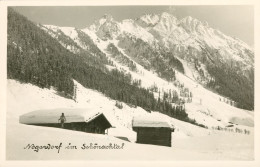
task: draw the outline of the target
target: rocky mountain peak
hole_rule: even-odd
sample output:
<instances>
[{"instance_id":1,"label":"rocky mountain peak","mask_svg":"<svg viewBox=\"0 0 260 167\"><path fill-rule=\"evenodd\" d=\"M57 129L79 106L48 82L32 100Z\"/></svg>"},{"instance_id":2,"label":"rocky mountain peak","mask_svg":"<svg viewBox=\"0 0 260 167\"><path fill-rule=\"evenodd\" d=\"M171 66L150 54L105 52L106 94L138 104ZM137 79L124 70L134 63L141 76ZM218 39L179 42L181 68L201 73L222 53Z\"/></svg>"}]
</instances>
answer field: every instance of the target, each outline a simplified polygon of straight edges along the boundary
<instances>
[{"instance_id":1,"label":"rocky mountain peak","mask_svg":"<svg viewBox=\"0 0 260 167\"><path fill-rule=\"evenodd\" d=\"M208 28L209 28L209 26L207 22L205 21L200 21L197 19L190 16L188 16L180 20L180 24L185 30L189 32L204 31Z\"/></svg>"},{"instance_id":2,"label":"rocky mountain peak","mask_svg":"<svg viewBox=\"0 0 260 167\"><path fill-rule=\"evenodd\" d=\"M158 15L154 14L145 14L140 17L136 19L137 24L143 27L152 27L156 25L159 21L160 17Z\"/></svg>"},{"instance_id":3,"label":"rocky mountain peak","mask_svg":"<svg viewBox=\"0 0 260 167\"><path fill-rule=\"evenodd\" d=\"M170 23L175 24L175 25L179 23L177 22L179 22L177 18L171 14L167 13L168 12L163 12L160 16L160 22L163 22L168 23L166 22Z\"/></svg>"},{"instance_id":4,"label":"rocky mountain peak","mask_svg":"<svg viewBox=\"0 0 260 167\"><path fill-rule=\"evenodd\" d=\"M92 24L89 28L90 30L95 32L96 33L98 37L105 40L114 38L118 34L120 30L119 25L119 23L115 21L111 15L107 14L106 14L98 20L96 20L94 24Z\"/></svg>"},{"instance_id":5,"label":"rocky mountain peak","mask_svg":"<svg viewBox=\"0 0 260 167\"><path fill-rule=\"evenodd\" d=\"M94 22L95 23L91 25L90 28L92 30L93 30L97 31L102 25L106 24L115 23L115 21L112 16L113 15L107 14L104 15L99 19Z\"/></svg>"}]
</instances>

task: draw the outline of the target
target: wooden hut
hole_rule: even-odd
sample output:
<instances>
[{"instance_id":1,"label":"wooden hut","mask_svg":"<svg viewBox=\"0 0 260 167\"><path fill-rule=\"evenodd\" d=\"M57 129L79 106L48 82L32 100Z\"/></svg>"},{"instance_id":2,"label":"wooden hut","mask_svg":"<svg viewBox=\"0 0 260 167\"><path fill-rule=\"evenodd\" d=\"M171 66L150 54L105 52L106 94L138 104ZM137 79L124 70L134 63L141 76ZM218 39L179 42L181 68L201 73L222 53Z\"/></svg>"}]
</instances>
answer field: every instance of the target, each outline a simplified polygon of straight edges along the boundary
<instances>
[{"instance_id":1,"label":"wooden hut","mask_svg":"<svg viewBox=\"0 0 260 167\"><path fill-rule=\"evenodd\" d=\"M158 145L167 146L171 147L171 135L174 130L174 127L167 121L159 117L153 116L151 116L147 114L147 115L142 116L134 117L132 123L133 129L136 133L137 131L137 143L147 144L151 144Z\"/></svg>"},{"instance_id":2,"label":"wooden hut","mask_svg":"<svg viewBox=\"0 0 260 167\"><path fill-rule=\"evenodd\" d=\"M39 110L30 112L26 114L20 116L19 121L20 123L24 124L41 126L56 127L61 127L61 122L60 124L59 119L62 113L64 113L66 120L64 124L64 128L67 129L75 130L80 131L91 133L105 134L105 130L112 127L111 123L103 113L97 110L93 109L64 109L60 108L62 109L43 110Z\"/></svg>"}]
</instances>

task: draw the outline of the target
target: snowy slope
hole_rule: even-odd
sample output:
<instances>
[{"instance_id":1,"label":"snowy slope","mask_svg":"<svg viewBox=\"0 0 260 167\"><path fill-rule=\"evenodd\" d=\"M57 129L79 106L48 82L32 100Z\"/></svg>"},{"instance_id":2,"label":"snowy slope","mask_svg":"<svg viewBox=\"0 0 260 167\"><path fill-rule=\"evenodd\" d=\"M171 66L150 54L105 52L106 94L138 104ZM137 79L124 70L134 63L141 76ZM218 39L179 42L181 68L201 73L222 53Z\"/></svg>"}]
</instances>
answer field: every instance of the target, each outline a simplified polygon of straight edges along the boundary
<instances>
[{"instance_id":1,"label":"snowy slope","mask_svg":"<svg viewBox=\"0 0 260 167\"><path fill-rule=\"evenodd\" d=\"M97 46L101 50L106 54L115 65L118 69L122 69L126 71L126 73L130 73L134 79L141 80L142 82L142 87L148 88L151 87L155 82L160 89L164 89L166 90L174 88L173 84L166 81L157 76L157 74L147 70L143 67L133 60L132 61L136 63L137 69L138 72L134 72L128 69L130 68L127 67L122 65L112 58L111 57L107 52L106 50L109 43L113 43L122 54L130 59L132 59L131 57L127 56L124 52L124 50L118 47L118 40L114 40L108 40L106 41L98 40L100 42L96 42ZM98 38L98 37L96 34L92 32L87 29L83 29L82 31L91 37L93 41L97 41Z\"/></svg>"},{"instance_id":2,"label":"snowy slope","mask_svg":"<svg viewBox=\"0 0 260 167\"><path fill-rule=\"evenodd\" d=\"M79 46L84 49L89 49L86 46L82 45L82 44L79 40L78 34L76 30L76 28L70 27L60 27L52 25L45 25L41 26L41 28L51 35L53 38L58 39L58 35L54 34L57 33L60 35L60 32L64 33L64 34L70 38ZM78 53L78 50L76 50L72 47L70 45L66 45L66 44L60 42L65 48L73 52L74 53Z\"/></svg>"},{"instance_id":3,"label":"snowy slope","mask_svg":"<svg viewBox=\"0 0 260 167\"><path fill-rule=\"evenodd\" d=\"M81 47L87 49L86 47L81 45L81 44L78 40L78 35L75 28L71 27L63 27L61 28L57 26L51 25L38 25L38 26L54 38L58 40L59 39L59 35L62 35L62 33L68 36L77 44ZM76 54L77 53L79 53L79 48L72 45L69 45L61 41L58 42L65 48Z\"/></svg>"},{"instance_id":4,"label":"snowy slope","mask_svg":"<svg viewBox=\"0 0 260 167\"><path fill-rule=\"evenodd\" d=\"M210 126L215 126L221 124L224 126L228 124L228 122L231 122L237 124L248 126L254 126L254 114L253 112L237 108L233 106L229 105L224 102L219 100L221 97L221 99L225 98L208 90L203 87L191 79L179 73L178 72L177 77L181 82L185 83L185 86L188 88L192 91L194 95L192 103L187 103L186 106L187 113L188 113L190 118L194 118L199 122L205 125Z\"/></svg>"},{"instance_id":5,"label":"snowy slope","mask_svg":"<svg viewBox=\"0 0 260 167\"><path fill-rule=\"evenodd\" d=\"M124 111L115 107L115 102L95 91L84 88L75 81L77 85L77 102L59 96L52 90L39 88L30 84L22 84L13 80L8 80L7 105L7 159L11 160L15 159L24 160L62 159L83 160L113 160L117 159L126 160L213 160L223 159L242 159L246 160L253 159L253 128L250 135L205 129L191 124L176 120L160 113L154 112L150 115L168 120L175 126L175 131L172 135L173 142L173 147L169 148L168 147L138 144L134 144L136 133L131 130L131 121L133 116L148 114L142 108L132 108L123 104ZM82 132L78 132L54 128L42 127L19 124L19 116L30 111L41 109L47 109L64 107L68 108L83 107L92 107L103 109L110 118L114 120L116 128L109 130L108 135L91 134ZM84 150L80 149L84 143L88 145L96 143L101 146L103 145L107 146L111 143L123 146L124 149L114 150L101 150L97 149L91 150ZM30 149L24 149L28 144L43 145L51 144L58 145L62 142L62 147L58 155L57 150L40 150L36 152ZM69 144L78 146L78 150L68 150L64 148ZM131 143L118 139L112 136L122 136L130 139Z\"/></svg>"}]
</instances>

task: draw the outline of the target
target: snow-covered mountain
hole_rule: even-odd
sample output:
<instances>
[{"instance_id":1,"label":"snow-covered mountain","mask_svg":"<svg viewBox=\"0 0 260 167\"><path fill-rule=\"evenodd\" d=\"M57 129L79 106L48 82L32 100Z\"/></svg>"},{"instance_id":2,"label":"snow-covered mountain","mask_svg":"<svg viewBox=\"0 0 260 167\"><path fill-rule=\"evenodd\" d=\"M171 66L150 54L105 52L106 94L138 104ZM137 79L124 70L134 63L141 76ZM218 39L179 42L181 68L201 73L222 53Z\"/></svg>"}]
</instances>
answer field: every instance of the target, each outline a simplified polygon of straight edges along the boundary
<instances>
[{"instance_id":1,"label":"snow-covered mountain","mask_svg":"<svg viewBox=\"0 0 260 167\"><path fill-rule=\"evenodd\" d=\"M245 60L248 65L252 65L254 59L252 55L247 55L247 52L253 54L253 50L245 43L237 38L235 38L228 36L216 29L210 27L207 22L198 20L189 16L179 20L174 16L168 13L164 12L160 15L152 14L147 14L140 17L134 20L129 19L119 22L115 21L111 15L106 15L89 27L88 29L97 34L99 38L110 39L116 39L120 35L129 33L137 38L141 38L143 40L149 39L149 42L153 42L153 40L157 40L168 47L170 49L175 46L179 50L183 49L187 49L187 47L191 47L201 51L201 47L207 46L213 49L220 50L222 56L226 56L224 60L228 59L232 59Z\"/></svg>"},{"instance_id":2,"label":"snow-covered mountain","mask_svg":"<svg viewBox=\"0 0 260 167\"><path fill-rule=\"evenodd\" d=\"M121 57L128 57L133 65L139 64L147 70L150 70L158 74L158 76L169 81L172 79L173 71L176 70L184 74L199 83L214 90L218 93L239 103L240 107L253 110L254 64L254 52L247 44L240 40L229 36L216 29L210 27L207 22L198 20L190 16L180 19L168 13L164 12L161 14L147 14L135 19L127 19L120 22L116 21L111 15L105 15L100 19L95 21L92 25L81 30L76 30L75 28L51 26L47 25L43 26L49 34L53 35L52 32L59 30L78 44L80 48L87 49L82 43L84 40L77 36L77 32L82 32L91 38L95 44L102 50L107 49L109 44L113 44L122 53ZM248 94L249 100L246 104L241 104L244 100L239 97L244 94ZM239 89L243 91L241 94L232 92ZM233 86L234 81L240 85ZM71 48L73 50L73 46L66 46Z\"/></svg>"},{"instance_id":3,"label":"snow-covered mountain","mask_svg":"<svg viewBox=\"0 0 260 167\"><path fill-rule=\"evenodd\" d=\"M137 38L142 40L153 47L156 48L160 47L174 53L174 55L184 60L192 66L196 66L196 68L192 70L192 75L190 77L202 83L207 84L214 76L210 75L204 65L209 66L213 64L227 64L233 68L240 69L239 73L248 76L247 72L254 68L253 61L254 63L253 51L247 44L236 38L230 37L219 31L210 27L207 22L203 22L189 16L179 20L171 14L165 12L159 15L151 14L153 15L145 15L133 20L130 19L119 22L115 21L111 16L106 15L88 28L85 28L93 32L100 38L104 40L112 39L122 41L125 36L131 36L131 38ZM132 46L125 46L124 49L131 47ZM197 67L198 64L203 67Z\"/></svg>"}]
</instances>

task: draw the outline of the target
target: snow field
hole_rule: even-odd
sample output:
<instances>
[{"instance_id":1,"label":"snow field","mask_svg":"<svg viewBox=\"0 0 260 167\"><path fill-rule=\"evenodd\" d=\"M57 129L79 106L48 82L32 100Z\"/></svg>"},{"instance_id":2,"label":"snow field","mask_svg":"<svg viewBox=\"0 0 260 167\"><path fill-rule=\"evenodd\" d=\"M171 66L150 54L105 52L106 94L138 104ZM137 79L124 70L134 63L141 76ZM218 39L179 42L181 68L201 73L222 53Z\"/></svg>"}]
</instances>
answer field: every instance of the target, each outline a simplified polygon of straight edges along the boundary
<instances>
[{"instance_id":1,"label":"snow field","mask_svg":"<svg viewBox=\"0 0 260 167\"><path fill-rule=\"evenodd\" d=\"M132 108L123 103L123 109L121 110L115 107L115 101L104 96L100 93L83 87L75 81L77 85L77 101L66 99L57 95L55 91L47 89L41 89L30 84L22 84L13 80L8 80L7 129L7 159L32 160L54 159L93 160L187 160L222 160L226 159L253 160L253 132L248 135L235 133L231 133L201 128L188 123L177 120L157 112L152 112L151 115L163 119L169 120L175 127L175 131L172 135L172 147L168 147L140 144L135 144L136 133L131 130L131 126L132 117L147 114L142 108ZM94 107L104 109L104 112L114 124L115 128L109 129L108 135L91 134L56 128L34 126L19 124L19 116L25 113L35 110L57 108L79 108ZM96 143L99 145L108 145L111 143L121 146L124 142L124 149L113 150L109 149L104 150L98 149L85 149L69 150L64 148L70 143L80 148L84 144ZM31 149L24 149L28 144L43 145L50 144L57 145L61 142L63 145L59 155L55 149L51 150L40 150L36 152ZM131 142L118 139L112 136L119 136L128 138Z\"/></svg>"}]
</instances>

